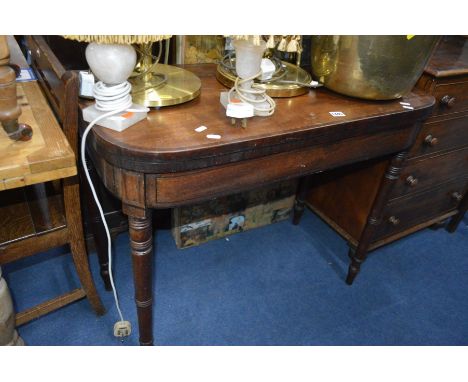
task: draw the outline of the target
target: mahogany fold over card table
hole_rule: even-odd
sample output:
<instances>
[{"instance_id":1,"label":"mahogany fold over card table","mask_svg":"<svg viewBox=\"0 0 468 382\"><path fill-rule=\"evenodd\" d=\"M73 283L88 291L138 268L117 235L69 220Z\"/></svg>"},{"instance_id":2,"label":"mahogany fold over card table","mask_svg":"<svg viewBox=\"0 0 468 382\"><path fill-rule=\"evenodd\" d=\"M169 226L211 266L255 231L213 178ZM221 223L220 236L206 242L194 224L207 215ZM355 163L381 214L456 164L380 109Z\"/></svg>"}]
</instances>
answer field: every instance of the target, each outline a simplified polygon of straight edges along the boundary
<instances>
[{"instance_id":1,"label":"mahogany fold over card table","mask_svg":"<svg viewBox=\"0 0 468 382\"><path fill-rule=\"evenodd\" d=\"M422 123L431 113L434 102L433 96L411 93L399 100L391 101L365 101L342 96L325 89L312 90L308 94L288 99L277 99L277 108L273 116L249 118L247 129L233 126L219 100L221 91L227 90L215 79L216 66L210 64L186 66L200 77L202 82L201 95L196 99L185 104L151 111L146 119L120 133L99 126L95 127L88 140L88 152L105 186L122 201L124 213L128 215L130 240L141 345L153 344L152 321L153 290L152 285L153 243L152 210L187 205L296 177L302 177L297 196L294 219L297 223L303 209L307 183L305 176L357 162L385 156L392 158L386 172L358 248L351 259L350 272L354 278L366 256L368 242L365 238L380 224L379 216L404 161L408 150L412 145ZM208 139L206 134L219 134L221 139ZM203 133L194 130L202 125L208 127ZM400 102L408 103L410 107L404 107ZM342 112L335 117L331 112Z\"/></svg>"}]
</instances>

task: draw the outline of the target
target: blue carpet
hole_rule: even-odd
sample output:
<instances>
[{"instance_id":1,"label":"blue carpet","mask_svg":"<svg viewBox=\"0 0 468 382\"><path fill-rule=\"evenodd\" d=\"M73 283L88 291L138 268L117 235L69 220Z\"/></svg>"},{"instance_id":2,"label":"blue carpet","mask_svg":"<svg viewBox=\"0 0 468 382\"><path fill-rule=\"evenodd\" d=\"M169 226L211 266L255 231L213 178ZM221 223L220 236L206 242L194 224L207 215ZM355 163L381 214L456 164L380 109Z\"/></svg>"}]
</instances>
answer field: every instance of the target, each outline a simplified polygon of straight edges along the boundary
<instances>
[{"instance_id":1,"label":"blue carpet","mask_svg":"<svg viewBox=\"0 0 468 382\"><path fill-rule=\"evenodd\" d=\"M312 212L306 212L299 226L293 226L289 220L184 250L177 250L169 231L159 231L156 236L155 300L154 323L155 343L159 345L468 345L468 228L466 219L454 234L426 229L375 251L369 256L352 288L344 283L348 263L346 243ZM96 255L89 257L97 286L108 312L102 317L95 316L86 300L77 302L20 327L19 332L29 345L137 345L138 339L136 331L122 342L113 336L112 329L117 316L111 293L105 292L99 276ZM57 256L57 250L4 266L4 270L18 310L23 309L78 285L70 256ZM136 330L137 322L133 299L133 286L127 235L120 235L115 243L114 273L124 314Z\"/></svg>"}]
</instances>

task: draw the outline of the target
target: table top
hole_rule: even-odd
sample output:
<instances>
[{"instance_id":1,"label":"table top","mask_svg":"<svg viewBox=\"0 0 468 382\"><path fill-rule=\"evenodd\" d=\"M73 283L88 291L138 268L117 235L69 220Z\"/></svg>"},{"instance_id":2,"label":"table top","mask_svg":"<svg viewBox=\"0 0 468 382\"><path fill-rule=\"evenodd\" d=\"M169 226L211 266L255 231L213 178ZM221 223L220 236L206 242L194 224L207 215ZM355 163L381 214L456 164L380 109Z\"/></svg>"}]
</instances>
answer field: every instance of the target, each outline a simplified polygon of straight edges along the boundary
<instances>
[{"instance_id":1,"label":"table top","mask_svg":"<svg viewBox=\"0 0 468 382\"><path fill-rule=\"evenodd\" d=\"M336 134L343 136L352 134L364 126L378 130L395 122L411 124L429 115L434 103L433 97L421 94L411 93L401 99L393 101L367 101L348 97L320 88L301 96L290 98L276 99L277 107L273 116L249 118L247 129L232 126L219 100L221 91L228 90L215 79L216 66L211 64L185 66L200 77L202 84L201 95L196 99L184 104L151 111L146 119L122 132L118 132L97 126L91 139L94 151L105 158L108 162L118 167L139 172L166 172L183 171L268 155L281 149L291 149L291 145L304 144L332 131ZM219 134L221 139L207 139L207 134ZM194 130L201 126L207 126L206 130L200 133ZM344 116L334 117L329 112L342 112ZM413 109L404 108L400 101L409 104Z\"/></svg>"},{"instance_id":2,"label":"table top","mask_svg":"<svg viewBox=\"0 0 468 382\"><path fill-rule=\"evenodd\" d=\"M33 138L29 141L14 141L9 139L3 128L0 128L0 191L48 181L75 175L77 171L74 153L63 133L37 82L33 81L30 82L17 82L17 88L18 100L21 104L22 112L18 122L29 124L33 130ZM8 41L10 52L10 62L18 65L22 68L27 68L28 66L15 40L9 36Z\"/></svg>"}]
</instances>

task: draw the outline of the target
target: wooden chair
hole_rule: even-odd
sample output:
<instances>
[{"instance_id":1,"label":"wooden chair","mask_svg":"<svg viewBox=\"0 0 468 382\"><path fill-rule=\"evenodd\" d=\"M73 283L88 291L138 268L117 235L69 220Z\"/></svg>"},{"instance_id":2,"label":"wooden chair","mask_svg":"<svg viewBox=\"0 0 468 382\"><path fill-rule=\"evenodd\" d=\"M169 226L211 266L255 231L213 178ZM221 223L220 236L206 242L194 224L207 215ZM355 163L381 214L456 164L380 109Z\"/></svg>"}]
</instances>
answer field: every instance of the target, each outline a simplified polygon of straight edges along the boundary
<instances>
[{"instance_id":1,"label":"wooden chair","mask_svg":"<svg viewBox=\"0 0 468 382\"><path fill-rule=\"evenodd\" d=\"M78 148L80 138L78 126L78 88L76 71L70 68L83 67L84 48L75 41L65 40L57 36L28 36L25 41L31 57L31 65L37 75L42 88L54 111L62 125L65 133L76 154L78 163L78 169L82 198L85 202L85 214L86 218L84 222L88 230L88 248L95 248L99 259L100 273L106 290L111 290L108 267L109 261L107 253L107 239L99 212L93 198L87 181L84 175ZM120 211L120 203L104 187L93 166L86 163L89 172L99 198L102 204L106 218L113 236L127 229L127 220ZM56 87L61 81L64 86ZM53 47L59 48L54 52Z\"/></svg>"},{"instance_id":2,"label":"wooden chair","mask_svg":"<svg viewBox=\"0 0 468 382\"><path fill-rule=\"evenodd\" d=\"M54 181L0 192L0 214L2 221L0 228L0 264L4 264L60 246L69 245L77 273L82 286L72 291L17 314L15 324L20 325L86 296L97 314L103 314L105 310L96 289L90 272L83 232L80 199L80 189L77 175ZM76 73L65 71L60 65L54 66L50 65L38 72L42 88L77 158L77 106L76 102L78 87ZM54 142L50 142L50 150L54 148Z\"/></svg>"}]
</instances>

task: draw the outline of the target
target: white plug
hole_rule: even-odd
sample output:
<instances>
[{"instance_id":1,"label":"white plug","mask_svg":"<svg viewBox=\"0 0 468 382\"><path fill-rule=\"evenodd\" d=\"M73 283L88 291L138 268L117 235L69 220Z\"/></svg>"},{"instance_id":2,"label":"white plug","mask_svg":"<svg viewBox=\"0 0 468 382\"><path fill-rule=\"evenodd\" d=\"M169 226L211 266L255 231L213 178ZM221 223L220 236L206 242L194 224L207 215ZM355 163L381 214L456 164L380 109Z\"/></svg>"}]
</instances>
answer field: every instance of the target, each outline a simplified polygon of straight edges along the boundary
<instances>
[{"instance_id":1,"label":"white plug","mask_svg":"<svg viewBox=\"0 0 468 382\"><path fill-rule=\"evenodd\" d=\"M128 321L119 321L114 324L114 336L117 337L126 337L130 335L131 333L131 323Z\"/></svg>"},{"instance_id":2,"label":"white plug","mask_svg":"<svg viewBox=\"0 0 468 382\"><path fill-rule=\"evenodd\" d=\"M90 72L84 71L80 71L79 74L79 95L83 97L92 98L94 98L93 93L93 88L95 83L95 79L93 74Z\"/></svg>"},{"instance_id":3,"label":"white plug","mask_svg":"<svg viewBox=\"0 0 468 382\"><path fill-rule=\"evenodd\" d=\"M274 64L271 60L267 58L263 58L261 62L261 69L262 71L261 80L267 80L271 79L276 70L276 68Z\"/></svg>"}]
</instances>

